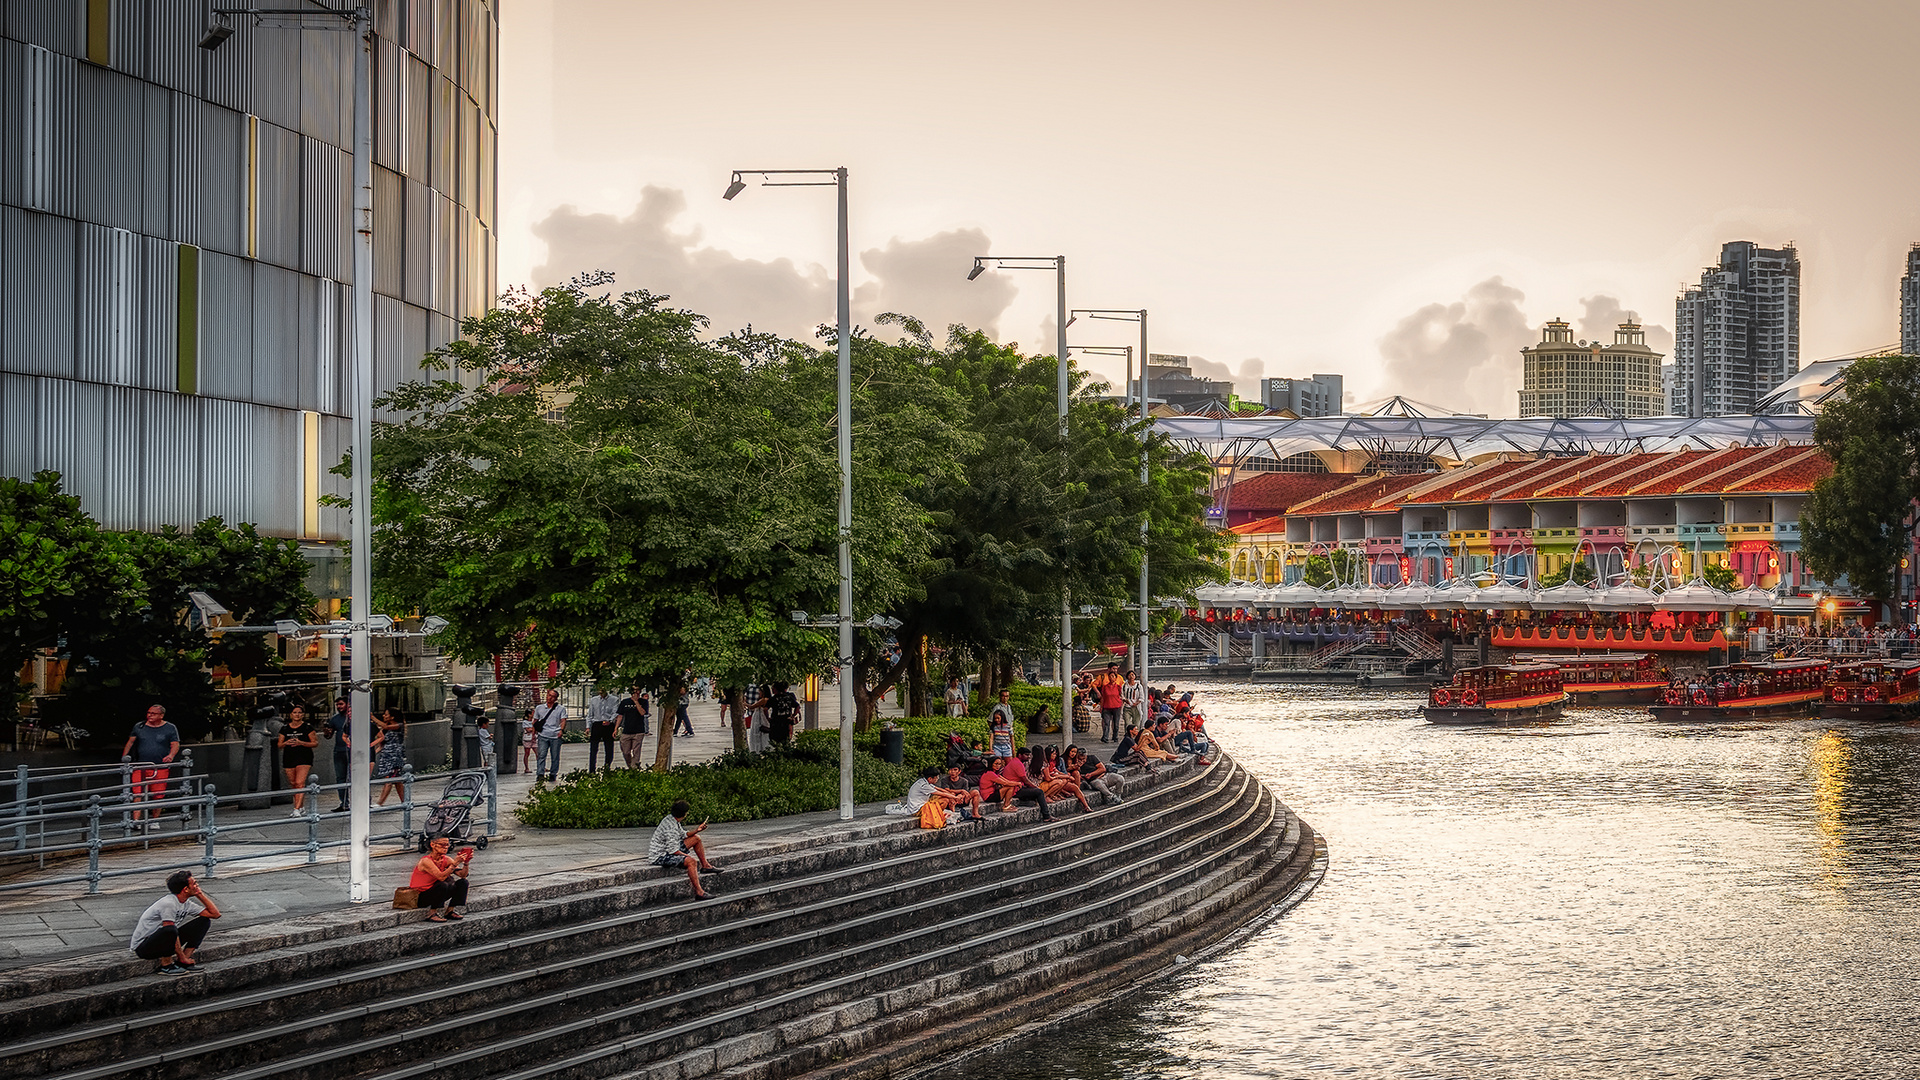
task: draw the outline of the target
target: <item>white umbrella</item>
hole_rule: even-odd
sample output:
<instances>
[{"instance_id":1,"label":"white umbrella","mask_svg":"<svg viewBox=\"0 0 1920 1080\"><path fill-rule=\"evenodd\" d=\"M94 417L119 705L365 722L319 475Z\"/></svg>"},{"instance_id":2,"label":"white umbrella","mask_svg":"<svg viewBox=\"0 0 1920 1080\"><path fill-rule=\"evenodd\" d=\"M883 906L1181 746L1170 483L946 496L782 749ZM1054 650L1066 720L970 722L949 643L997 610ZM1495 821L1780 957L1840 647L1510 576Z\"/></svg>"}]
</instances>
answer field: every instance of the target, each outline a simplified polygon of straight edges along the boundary
<instances>
[{"instance_id":1,"label":"white umbrella","mask_svg":"<svg viewBox=\"0 0 1920 1080\"><path fill-rule=\"evenodd\" d=\"M1703 581L1697 579L1662 594L1655 602L1655 607L1660 610L1690 612L1732 611L1741 605L1728 593L1708 585Z\"/></svg>"},{"instance_id":2,"label":"white umbrella","mask_svg":"<svg viewBox=\"0 0 1920 1080\"><path fill-rule=\"evenodd\" d=\"M1503 583L1498 583L1476 591L1466 600L1467 607L1477 610L1517 610L1529 608L1534 595L1534 590Z\"/></svg>"},{"instance_id":3,"label":"white umbrella","mask_svg":"<svg viewBox=\"0 0 1920 1080\"><path fill-rule=\"evenodd\" d=\"M1774 591L1756 586L1751 586L1732 593L1731 597L1741 610L1771 610L1775 597Z\"/></svg>"},{"instance_id":4,"label":"white umbrella","mask_svg":"<svg viewBox=\"0 0 1920 1080\"><path fill-rule=\"evenodd\" d=\"M1474 595L1478 590L1471 582L1461 578L1454 578L1443 582L1431 590L1429 606L1435 608L1465 609L1469 607Z\"/></svg>"},{"instance_id":5,"label":"white umbrella","mask_svg":"<svg viewBox=\"0 0 1920 1080\"><path fill-rule=\"evenodd\" d=\"M1533 597L1532 606L1535 610L1586 610L1598 594L1594 588L1569 581L1565 583L1538 591Z\"/></svg>"},{"instance_id":6,"label":"white umbrella","mask_svg":"<svg viewBox=\"0 0 1920 1080\"><path fill-rule=\"evenodd\" d=\"M1209 606L1230 603L1228 597L1231 587L1211 584L1198 587L1194 591L1194 598L1202 604Z\"/></svg>"},{"instance_id":7,"label":"white umbrella","mask_svg":"<svg viewBox=\"0 0 1920 1080\"><path fill-rule=\"evenodd\" d=\"M1291 584L1279 586L1269 590L1268 602L1274 607L1295 608L1308 608L1320 605L1320 590L1301 582L1296 582Z\"/></svg>"},{"instance_id":8,"label":"white umbrella","mask_svg":"<svg viewBox=\"0 0 1920 1080\"><path fill-rule=\"evenodd\" d=\"M1264 590L1255 585L1243 583L1231 586L1226 590L1224 598L1227 602L1240 606L1251 606L1260 600L1264 599Z\"/></svg>"},{"instance_id":9,"label":"white umbrella","mask_svg":"<svg viewBox=\"0 0 1920 1080\"><path fill-rule=\"evenodd\" d=\"M1414 583L1406 583L1384 590L1378 606L1388 609L1401 609L1416 610L1432 606L1434 599L1434 589L1428 586Z\"/></svg>"},{"instance_id":10,"label":"white umbrella","mask_svg":"<svg viewBox=\"0 0 1920 1080\"><path fill-rule=\"evenodd\" d=\"M1660 595L1642 586L1630 583L1616 586L1597 593L1589 602L1590 609L1602 611L1652 611Z\"/></svg>"}]
</instances>

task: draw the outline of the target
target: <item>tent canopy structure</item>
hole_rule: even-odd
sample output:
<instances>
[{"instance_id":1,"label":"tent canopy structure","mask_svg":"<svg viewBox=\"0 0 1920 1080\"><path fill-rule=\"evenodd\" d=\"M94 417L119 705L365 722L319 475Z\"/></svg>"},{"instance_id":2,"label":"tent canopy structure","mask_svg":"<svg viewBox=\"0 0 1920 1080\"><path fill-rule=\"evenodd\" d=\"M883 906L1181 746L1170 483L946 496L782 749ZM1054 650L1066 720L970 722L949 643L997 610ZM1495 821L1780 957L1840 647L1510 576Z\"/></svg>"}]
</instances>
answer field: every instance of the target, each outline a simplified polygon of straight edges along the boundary
<instances>
[{"instance_id":1,"label":"tent canopy structure","mask_svg":"<svg viewBox=\"0 0 1920 1080\"><path fill-rule=\"evenodd\" d=\"M1814 416L1802 415L1741 415L1712 417L1566 418L1489 419L1471 416L1339 416L1300 418L1260 417L1239 419L1186 416L1155 417L1155 430L1226 465L1256 454L1281 458L1316 450L1415 453L1466 461L1490 453L1562 454L1656 452L1687 448L1711 449L1812 441Z\"/></svg>"}]
</instances>

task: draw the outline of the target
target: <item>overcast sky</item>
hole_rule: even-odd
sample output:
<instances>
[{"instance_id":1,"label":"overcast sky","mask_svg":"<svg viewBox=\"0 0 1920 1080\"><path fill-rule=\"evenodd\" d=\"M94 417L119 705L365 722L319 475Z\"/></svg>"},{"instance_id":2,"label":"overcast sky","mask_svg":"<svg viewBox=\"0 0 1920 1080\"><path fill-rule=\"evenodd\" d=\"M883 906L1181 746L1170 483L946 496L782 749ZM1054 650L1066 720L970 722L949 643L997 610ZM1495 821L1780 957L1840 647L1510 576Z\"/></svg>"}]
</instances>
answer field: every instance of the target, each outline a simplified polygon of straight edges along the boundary
<instances>
[{"instance_id":1,"label":"overcast sky","mask_svg":"<svg viewBox=\"0 0 1920 1080\"><path fill-rule=\"evenodd\" d=\"M750 189L731 203L720 199L733 168L850 168L856 319L891 310L983 327L1032 351L1052 351L1053 280L1035 271L965 278L973 254L1068 256L1070 306L1149 308L1153 351L1200 355L1255 397L1257 374L1341 373L1360 401L1396 392L1461 410L1514 415L1521 348L1554 316L1603 341L1625 311L1637 312L1667 352L1676 290L1733 239L1798 246L1803 264L1802 362L1897 342L1897 286L1909 244L1920 239L1920 157L1910 52L1920 35L1920 4L1835 2L1376 3L778 2L684 4L622 0L515 0L502 6L501 282L543 285L598 267L713 316L723 330L747 324L799 336L834 318L832 189ZM1074 325L1075 345L1128 344L1126 324ZM1119 358L1094 357L1088 365L1118 375Z\"/></svg>"}]
</instances>

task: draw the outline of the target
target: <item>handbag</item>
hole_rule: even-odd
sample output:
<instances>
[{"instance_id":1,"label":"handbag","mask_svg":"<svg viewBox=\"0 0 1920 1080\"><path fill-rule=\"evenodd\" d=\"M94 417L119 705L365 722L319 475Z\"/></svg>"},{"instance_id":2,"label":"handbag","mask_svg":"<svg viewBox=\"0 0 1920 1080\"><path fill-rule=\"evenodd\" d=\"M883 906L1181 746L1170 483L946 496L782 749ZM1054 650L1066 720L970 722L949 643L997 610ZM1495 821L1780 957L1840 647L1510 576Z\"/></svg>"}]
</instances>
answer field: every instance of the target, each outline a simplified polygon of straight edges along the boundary
<instances>
[{"instance_id":1,"label":"handbag","mask_svg":"<svg viewBox=\"0 0 1920 1080\"><path fill-rule=\"evenodd\" d=\"M409 887L397 887L394 892L392 907L396 910L410 910L417 909L419 905L420 890Z\"/></svg>"}]
</instances>

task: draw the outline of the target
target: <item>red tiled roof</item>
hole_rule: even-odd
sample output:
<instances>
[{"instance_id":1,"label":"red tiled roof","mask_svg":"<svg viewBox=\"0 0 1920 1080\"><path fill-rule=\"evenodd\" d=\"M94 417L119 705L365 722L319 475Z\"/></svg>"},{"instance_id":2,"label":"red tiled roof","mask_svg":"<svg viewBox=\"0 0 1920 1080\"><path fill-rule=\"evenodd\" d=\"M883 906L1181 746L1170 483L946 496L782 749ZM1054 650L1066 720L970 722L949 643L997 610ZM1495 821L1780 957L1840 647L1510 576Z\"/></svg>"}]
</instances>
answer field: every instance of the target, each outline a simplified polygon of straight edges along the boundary
<instances>
[{"instance_id":1,"label":"red tiled roof","mask_svg":"<svg viewBox=\"0 0 1920 1080\"><path fill-rule=\"evenodd\" d=\"M1431 474L1400 474L1357 478L1352 483L1296 505L1290 510L1291 514L1316 515L1365 511L1385 504L1385 508L1397 507L1402 494L1431 480Z\"/></svg>"},{"instance_id":2,"label":"red tiled roof","mask_svg":"<svg viewBox=\"0 0 1920 1080\"><path fill-rule=\"evenodd\" d=\"M1663 494L1677 494L1685 491L1697 481L1725 474L1739 475L1764 468L1766 456L1784 450L1796 453L1805 447L1730 447L1703 454L1679 468L1661 471L1650 479L1629 488L1626 494L1630 497Z\"/></svg>"},{"instance_id":3,"label":"red tiled roof","mask_svg":"<svg viewBox=\"0 0 1920 1080\"><path fill-rule=\"evenodd\" d=\"M1250 512L1284 513L1296 504L1352 482L1356 478L1350 474L1273 472L1259 474L1237 482L1226 496L1225 505L1233 513Z\"/></svg>"},{"instance_id":4,"label":"red tiled roof","mask_svg":"<svg viewBox=\"0 0 1920 1080\"><path fill-rule=\"evenodd\" d=\"M1282 515L1275 515L1261 518L1230 527L1228 531L1235 534L1245 535L1275 532L1284 532L1286 518Z\"/></svg>"},{"instance_id":5,"label":"red tiled roof","mask_svg":"<svg viewBox=\"0 0 1920 1080\"><path fill-rule=\"evenodd\" d=\"M1810 492L1815 483L1833 471L1833 464L1816 447L1800 447L1804 452L1782 460L1757 473L1745 476L1725 486L1725 491L1747 493L1787 493Z\"/></svg>"}]
</instances>

